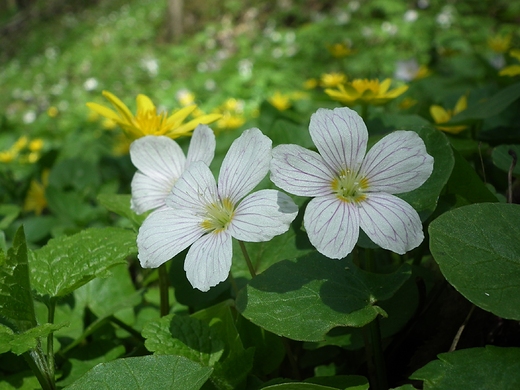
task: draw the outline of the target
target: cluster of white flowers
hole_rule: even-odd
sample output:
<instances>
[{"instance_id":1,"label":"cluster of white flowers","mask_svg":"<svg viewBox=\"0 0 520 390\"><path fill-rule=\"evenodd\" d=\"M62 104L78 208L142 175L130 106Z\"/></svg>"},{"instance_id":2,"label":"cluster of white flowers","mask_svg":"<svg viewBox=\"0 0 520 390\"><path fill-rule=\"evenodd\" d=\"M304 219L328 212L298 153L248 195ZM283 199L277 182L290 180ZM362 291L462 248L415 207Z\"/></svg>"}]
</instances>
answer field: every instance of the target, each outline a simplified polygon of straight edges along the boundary
<instances>
[{"instance_id":1,"label":"cluster of white flowers","mask_svg":"<svg viewBox=\"0 0 520 390\"><path fill-rule=\"evenodd\" d=\"M189 247L184 266L188 279L194 288L206 291L227 278L231 267L232 251L232 238L248 242L264 242L286 232L299 211L297 206L287 194L277 190L265 189L250 193L270 171L270 179L280 188L295 195L313 197L305 209L304 223L309 239L319 252L330 258L344 258L352 251L358 239L360 227L379 247L402 254L418 246L424 238L419 215L409 204L394 195L410 191L422 185L433 171L433 158L427 153L423 140L413 131L396 131L386 136L367 152L368 131L360 116L350 108L339 108L332 110L320 109L312 115L309 128L311 137L319 153L294 145L280 145L272 149L272 141L257 128L246 130L231 146L223 161L217 182L209 168L215 149L215 136L209 127L201 124L195 131L186 157L176 142L168 138L148 136L134 141L130 150L131 160L138 169L132 182L132 208L139 214L153 209L140 228L137 240L140 264L144 267L156 268Z\"/></svg>"}]
</instances>

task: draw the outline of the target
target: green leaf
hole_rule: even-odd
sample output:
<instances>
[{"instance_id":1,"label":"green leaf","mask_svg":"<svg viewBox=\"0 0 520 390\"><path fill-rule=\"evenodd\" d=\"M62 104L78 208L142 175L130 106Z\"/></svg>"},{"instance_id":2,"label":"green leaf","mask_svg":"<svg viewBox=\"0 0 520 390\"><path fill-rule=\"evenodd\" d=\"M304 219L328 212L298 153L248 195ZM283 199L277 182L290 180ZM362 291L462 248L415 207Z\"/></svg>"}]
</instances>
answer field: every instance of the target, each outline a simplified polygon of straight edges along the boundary
<instances>
[{"instance_id":1,"label":"green leaf","mask_svg":"<svg viewBox=\"0 0 520 390\"><path fill-rule=\"evenodd\" d=\"M17 230L13 240L13 246L7 251L7 258L4 253L0 251L0 321L7 325L16 332L21 333L30 329L37 325L31 289L29 274L29 267L27 255L27 249L23 226Z\"/></svg>"},{"instance_id":2,"label":"green leaf","mask_svg":"<svg viewBox=\"0 0 520 390\"><path fill-rule=\"evenodd\" d=\"M469 163L454 149L453 152L455 159L455 164L450 177L446 186L446 192L454 194L462 197L469 203L492 202L496 202L497 198L488 188L476 173Z\"/></svg>"},{"instance_id":3,"label":"green leaf","mask_svg":"<svg viewBox=\"0 0 520 390\"><path fill-rule=\"evenodd\" d=\"M211 374L212 368L204 367L183 357L167 355L153 355L147 356L119 359L111 362L99 364L70 386L66 387L67 390L88 390L100 388L118 390L122 389L143 390L162 390L169 389L198 390L204 384Z\"/></svg>"},{"instance_id":4,"label":"green leaf","mask_svg":"<svg viewBox=\"0 0 520 390\"><path fill-rule=\"evenodd\" d=\"M365 377L353 375L342 375L338 376L313 377L302 381L292 381L284 380L284 383L271 384L261 388L263 389L278 390L298 390L302 389L311 390L339 389L344 390L368 390L369 386L368 380Z\"/></svg>"},{"instance_id":5,"label":"green leaf","mask_svg":"<svg viewBox=\"0 0 520 390\"><path fill-rule=\"evenodd\" d=\"M39 338L44 337L53 332L67 325L68 324L53 324L48 323L39 325L21 333L15 333L9 328L0 324L0 354L11 351L17 355L19 355L32 349L36 348Z\"/></svg>"},{"instance_id":6,"label":"green leaf","mask_svg":"<svg viewBox=\"0 0 520 390\"><path fill-rule=\"evenodd\" d=\"M126 257L136 252L136 235L133 231L117 228L108 227L103 229L93 228L87 229L77 234L70 236L65 236L49 240L45 246L38 250L30 252L31 281L37 293L42 297L52 298L65 296L96 277L106 275L108 270L115 265L126 262Z\"/></svg>"},{"instance_id":7,"label":"green leaf","mask_svg":"<svg viewBox=\"0 0 520 390\"><path fill-rule=\"evenodd\" d=\"M487 100L481 101L476 104L469 107L465 110L452 117L450 121L446 124L450 125L465 121L472 119L485 119L497 115L507 108L512 103L520 97L520 83L516 83L501 90Z\"/></svg>"},{"instance_id":8,"label":"green leaf","mask_svg":"<svg viewBox=\"0 0 520 390\"><path fill-rule=\"evenodd\" d=\"M471 348L438 355L439 360L432 361L412 374L410 378L416 380L424 380L424 390L480 389L520 389L520 348L503 348L492 346L487 346L483 348Z\"/></svg>"},{"instance_id":9,"label":"green leaf","mask_svg":"<svg viewBox=\"0 0 520 390\"><path fill-rule=\"evenodd\" d=\"M431 252L445 277L459 292L476 305L501 317L511 319L520 320L520 281L518 277L520 273L520 206L514 204L487 203L465 206L445 213L432 222L429 227Z\"/></svg>"},{"instance_id":10,"label":"green leaf","mask_svg":"<svg viewBox=\"0 0 520 390\"><path fill-rule=\"evenodd\" d=\"M501 145L493 149L492 156L493 164L505 172L509 172L513 160L513 156L509 152L511 151L516 154L518 160L520 158L520 145ZM513 174L520 175L520 161L517 161L515 168L514 166Z\"/></svg>"},{"instance_id":11,"label":"green leaf","mask_svg":"<svg viewBox=\"0 0 520 390\"><path fill-rule=\"evenodd\" d=\"M0 221L0 230L6 230L11 224L18 216L21 210L19 206L11 204L2 204L4 205L0 205L0 216L4 216Z\"/></svg>"},{"instance_id":12,"label":"green leaf","mask_svg":"<svg viewBox=\"0 0 520 390\"><path fill-rule=\"evenodd\" d=\"M373 274L362 271L348 261L332 260L318 254L314 253L294 260L285 260L275 264L249 282L247 286L240 291L237 297L236 307L243 315L254 323L276 334L303 341L316 341L323 340L330 329L337 326L347 326L360 327L370 323L378 314L387 315L375 302L390 298L409 277L411 273L408 266L404 266L393 274Z\"/></svg>"},{"instance_id":13,"label":"green leaf","mask_svg":"<svg viewBox=\"0 0 520 390\"><path fill-rule=\"evenodd\" d=\"M140 226L143 222L146 217L146 214L139 215L134 212L130 207L131 203L131 195L113 194L99 194L97 198L98 202L110 211L128 219L133 223L136 228Z\"/></svg>"},{"instance_id":14,"label":"green leaf","mask_svg":"<svg viewBox=\"0 0 520 390\"><path fill-rule=\"evenodd\" d=\"M439 196L450 177L455 163L453 152L449 141L443 133L430 127L423 127L416 131L424 142L428 152L434 159L434 168L432 174L422 186L410 192L397 195L410 204L419 212L423 221L435 210Z\"/></svg>"},{"instance_id":15,"label":"green leaf","mask_svg":"<svg viewBox=\"0 0 520 390\"><path fill-rule=\"evenodd\" d=\"M224 351L224 343L220 337L216 328L201 320L189 316L173 315L169 315L149 323L144 328L142 334L146 339L145 344L147 349L157 354L166 354L183 356L193 361L198 362L206 366L213 366L220 358Z\"/></svg>"}]
</instances>

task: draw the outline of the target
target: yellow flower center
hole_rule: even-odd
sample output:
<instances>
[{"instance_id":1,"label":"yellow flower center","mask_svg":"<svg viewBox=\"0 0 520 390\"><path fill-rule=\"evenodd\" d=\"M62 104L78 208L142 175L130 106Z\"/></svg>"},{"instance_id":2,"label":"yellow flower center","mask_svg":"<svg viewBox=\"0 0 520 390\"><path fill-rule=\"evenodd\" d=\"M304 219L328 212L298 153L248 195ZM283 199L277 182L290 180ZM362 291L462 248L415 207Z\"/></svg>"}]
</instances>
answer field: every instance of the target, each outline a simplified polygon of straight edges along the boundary
<instances>
[{"instance_id":1,"label":"yellow flower center","mask_svg":"<svg viewBox=\"0 0 520 390\"><path fill-rule=\"evenodd\" d=\"M366 178L360 177L357 173L352 171L349 169L343 169L337 177L332 180L331 185L338 198L346 202L360 202L366 199L365 193L368 186L368 182Z\"/></svg>"},{"instance_id":2,"label":"yellow flower center","mask_svg":"<svg viewBox=\"0 0 520 390\"><path fill-rule=\"evenodd\" d=\"M155 108L154 109L144 110L138 110L135 117L136 127L140 129L144 135L164 135L168 129L166 125L166 113L164 112L161 114L157 114Z\"/></svg>"},{"instance_id":3,"label":"yellow flower center","mask_svg":"<svg viewBox=\"0 0 520 390\"><path fill-rule=\"evenodd\" d=\"M366 79L356 79L352 81L352 85L357 91L362 93L368 90L372 92L377 95L379 93L380 89L380 85L379 80L375 79L370 80Z\"/></svg>"},{"instance_id":4,"label":"yellow flower center","mask_svg":"<svg viewBox=\"0 0 520 390\"><path fill-rule=\"evenodd\" d=\"M232 220L234 213L234 206L230 200L226 198L219 202L210 203L206 206L207 218L201 223L201 227L208 232L218 232L226 230Z\"/></svg>"}]
</instances>

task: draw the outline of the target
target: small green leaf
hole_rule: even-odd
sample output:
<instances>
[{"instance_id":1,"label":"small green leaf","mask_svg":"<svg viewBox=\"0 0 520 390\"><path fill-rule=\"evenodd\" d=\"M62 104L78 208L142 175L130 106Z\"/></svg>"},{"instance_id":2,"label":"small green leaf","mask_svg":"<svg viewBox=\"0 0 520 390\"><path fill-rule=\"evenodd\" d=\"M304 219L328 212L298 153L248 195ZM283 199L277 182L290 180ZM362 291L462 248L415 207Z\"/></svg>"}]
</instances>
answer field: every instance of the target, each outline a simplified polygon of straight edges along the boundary
<instances>
[{"instance_id":1,"label":"small green leaf","mask_svg":"<svg viewBox=\"0 0 520 390\"><path fill-rule=\"evenodd\" d=\"M22 225L17 231L13 240L13 246L7 251L7 258L4 253L0 250L0 320L8 325L16 332L21 333L37 326L29 276L29 268L24 230Z\"/></svg>"},{"instance_id":2,"label":"small green leaf","mask_svg":"<svg viewBox=\"0 0 520 390\"><path fill-rule=\"evenodd\" d=\"M211 326L205 322L188 316L174 315L169 315L149 323L144 328L142 334L146 339L145 344L147 349L157 354L166 354L183 356L193 361L198 362L206 366L213 366L220 358L224 351L224 343L220 337L216 328Z\"/></svg>"},{"instance_id":3,"label":"small green leaf","mask_svg":"<svg viewBox=\"0 0 520 390\"><path fill-rule=\"evenodd\" d=\"M52 298L65 296L96 277L104 275L114 265L126 262L126 257L136 252L136 234L132 231L118 228L109 227L100 229L96 228L87 229L77 234L70 236L64 236L50 240L45 246L38 250L30 252L31 281L37 293L42 297Z\"/></svg>"},{"instance_id":4,"label":"small green leaf","mask_svg":"<svg viewBox=\"0 0 520 390\"><path fill-rule=\"evenodd\" d=\"M180 356L164 355L147 356L119 359L106 363L99 364L74 383L65 389L70 390L88 390L100 388L110 390L130 389L135 390L164 390L168 389L175 390L181 389L186 390L198 390L205 383L211 374L212 368L204 367L192 361Z\"/></svg>"},{"instance_id":5,"label":"small green leaf","mask_svg":"<svg viewBox=\"0 0 520 390\"><path fill-rule=\"evenodd\" d=\"M412 374L410 378L416 380L424 380L424 390L480 389L520 389L520 348L503 348L492 346L487 346L483 348L471 348L438 355L439 360L432 361Z\"/></svg>"},{"instance_id":6,"label":"small green leaf","mask_svg":"<svg viewBox=\"0 0 520 390\"><path fill-rule=\"evenodd\" d=\"M337 326L347 326L360 327L370 322L379 314L387 315L375 302L390 298L409 277L411 273L408 266L404 266L393 274L373 274L362 271L348 261L332 260L318 254L314 253L294 260L285 260L275 264L249 282L247 286L240 291L237 297L237 309L247 318L259 326L276 334L303 341L316 341L323 340L330 329Z\"/></svg>"},{"instance_id":7,"label":"small green leaf","mask_svg":"<svg viewBox=\"0 0 520 390\"><path fill-rule=\"evenodd\" d=\"M511 151L516 154L518 160L520 157L520 145L501 145L493 149L492 158L493 162L497 167L506 172L509 172L513 160L513 156L509 153ZM512 174L520 175L520 161L517 161Z\"/></svg>"},{"instance_id":8,"label":"small green leaf","mask_svg":"<svg viewBox=\"0 0 520 390\"><path fill-rule=\"evenodd\" d=\"M11 329L0 324L0 354L11 351L17 355L21 355L23 353L35 348L37 345L39 338L44 337L53 332L67 325L68 324L53 324L47 323L45 324L39 325L21 333L14 333Z\"/></svg>"},{"instance_id":9,"label":"small green leaf","mask_svg":"<svg viewBox=\"0 0 520 390\"><path fill-rule=\"evenodd\" d=\"M485 119L497 115L508 107L512 103L520 97L520 83L516 83L503 89L488 99L480 102L467 108L467 109L452 117L448 123L449 125L473 119Z\"/></svg>"},{"instance_id":10,"label":"small green leaf","mask_svg":"<svg viewBox=\"0 0 520 390\"><path fill-rule=\"evenodd\" d=\"M430 238L430 249L444 276L459 292L476 305L501 317L511 319L520 320L520 257L520 206L515 204L485 203L465 206L443 214L431 223L429 228Z\"/></svg>"},{"instance_id":11,"label":"small green leaf","mask_svg":"<svg viewBox=\"0 0 520 390\"><path fill-rule=\"evenodd\" d=\"M98 202L108 210L128 219L133 223L135 227L140 227L146 217L146 214L139 215L134 212L130 207L131 203L131 195L113 194L99 194L97 198Z\"/></svg>"}]
</instances>

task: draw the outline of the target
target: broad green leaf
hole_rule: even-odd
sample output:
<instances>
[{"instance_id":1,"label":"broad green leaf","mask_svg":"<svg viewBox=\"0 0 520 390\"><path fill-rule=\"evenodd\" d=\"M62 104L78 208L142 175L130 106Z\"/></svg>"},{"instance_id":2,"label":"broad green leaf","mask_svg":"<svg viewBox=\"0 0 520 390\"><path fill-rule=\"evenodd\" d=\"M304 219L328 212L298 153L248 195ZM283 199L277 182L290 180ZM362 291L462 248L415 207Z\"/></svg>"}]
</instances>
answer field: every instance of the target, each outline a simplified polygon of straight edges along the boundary
<instances>
[{"instance_id":1,"label":"broad green leaf","mask_svg":"<svg viewBox=\"0 0 520 390\"><path fill-rule=\"evenodd\" d=\"M410 204L420 213L422 220L425 220L436 208L438 197L449 179L453 169L455 161L450 143L446 136L441 132L430 127L424 127L417 130L417 132L423 140L426 146L428 152L434 159L434 168L432 174L422 186L410 192L397 195Z\"/></svg>"},{"instance_id":2,"label":"broad green leaf","mask_svg":"<svg viewBox=\"0 0 520 390\"><path fill-rule=\"evenodd\" d=\"M22 333L36 326L37 325L34 307L29 274L29 268L24 230L22 225L17 231L13 240L13 246L8 250L7 256L0 250L0 322L7 324L17 333Z\"/></svg>"},{"instance_id":3,"label":"broad green leaf","mask_svg":"<svg viewBox=\"0 0 520 390\"><path fill-rule=\"evenodd\" d=\"M192 361L180 356L164 355L147 356L119 359L106 363L99 364L74 383L65 389L70 390L89 390L93 389L124 390L128 389L137 390L164 390L168 389L175 390L181 389L186 390L198 390L204 384L211 374L212 368L204 367Z\"/></svg>"},{"instance_id":4,"label":"broad green leaf","mask_svg":"<svg viewBox=\"0 0 520 390\"><path fill-rule=\"evenodd\" d=\"M52 239L43 247L30 253L31 281L35 290L41 297L48 298L61 297L70 293L96 277L106 275L107 271L116 264L125 263L126 257L136 252L136 234L132 231L118 228L108 227L106 228L91 228L71 236L64 236Z\"/></svg>"},{"instance_id":5,"label":"broad green leaf","mask_svg":"<svg viewBox=\"0 0 520 390\"><path fill-rule=\"evenodd\" d=\"M283 383L269 384L269 381L267 385L261 388L263 389L278 390L297 390L301 389L316 390L334 389L349 390L368 390L369 386L368 380L365 377L353 375L342 375L338 376L313 377L302 381L292 381L284 380ZM278 381L276 378L274 381Z\"/></svg>"},{"instance_id":6,"label":"broad green leaf","mask_svg":"<svg viewBox=\"0 0 520 390\"><path fill-rule=\"evenodd\" d=\"M520 348L503 348L492 346L487 346L483 348L471 348L438 355L439 360L432 361L412 374L410 378L416 380L424 380L424 390L482 389L520 389Z\"/></svg>"},{"instance_id":7,"label":"broad green leaf","mask_svg":"<svg viewBox=\"0 0 520 390\"><path fill-rule=\"evenodd\" d=\"M520 97L520 83L516 83L503 89L488 99L468 107L467 109L452 117L448 123L449 125L473 119L483 119L491 117L498 114L507 108L512 103Z\"/></svg>"},{"instance_id":8,"label":"broad green leaf","mask_svg":"<svg viewBox=\"0 0 520 390\"><path fill-rule=\"evenodd\" d=\"M140 226L143 222L147 214L137 215L130 207L131 195L113 194L102 194L104 193L98 195L97 199L100 204L110 211L128 219L133 223L136 228Z\"/></svg>"},{"instance_id":9,"label":"broad green leaf","mask_svg":"<svg viewBox=\"0 0 520 390\"><path fill-rule=\"evenodd\" d=\"M520 253L520 206L515 204L485 203L465 206L443 214L431 223L429 228L430 238L430 249L444 276L459 292L476 305L501 317L511 319L520 320Z\"/></svg>"},{"instance_id":10,"label":"broad green leaf","mask_svg":"<svg viewBox=\"0 0 520 390\"><path fill-rule=\"evenodd\" d=\"M510 153L510 151L516 154L518 160L520 157L520 145L501 145L493 149L492 158L493 162L497 167L506 172L509 172L513 159L513 157ZM514 166L513 174L520 175L520 161L517 161L515 168Z\"/></svg>"},{"instance_id":11,"label":"broad green leaf","mask_svg":"<svg viewBox=\"0 0 520 390\"><path fill-rule=\"evenodd\" d=\"M471 166L457 151L453 150L453 152L455 159L455 164L453 168L452 173L446 185L446 192L460 196L465 199L468 203L491 202L496 202L497 198L493 194L486 186Z\"/></svg>"},{"instance_id":12,"label":"broad green leaf","mask_svg":"<svg viewBox=\"0 0 520 390\"><path fill-rule=\"evenodd\" d=\"M22 371L15 374L7 376L0 375L0 390L36 390L41 389L41 385L38 381L37 377L30 371Z\"/></svg>"},{"instance_id":13,"label":"broad green leaf","mask_svg":"<svg viewBox=\"0 0 520 390\"><path fill-rule=\"evenodd\" d=\"M213 366L220 358L224 351L224 342L219 336L218 330L204 321L189 316L173 315L168 315L146 325L143 330L142 335L146 338L145 345L147 349L157 354L166 354L183 356L189 359L207 366Z\"/></svg>"},{"instance_id":14,"label":"broad green leaf","mask_svg":"<svg viewBox=\"0 0 520 390\"><path fill-rule=\"evenodd\" d=\"M4 205L0 205L0 216L4 216L0 220L0 230L6 230L11 224L18 216L21 210L22 209L18 206L13 204L2 204Z\"/></svg>"},{"instance_id":15,"label":"broad green leaf","mask_svg":"<svg viewBox=\"0 0 520 390\"><path fill-rule=\"evenodd\" d=\"M275 264L252 280L238 293L236 305L239 311L252 322L271 332L297 340L308 341L316 341L323 340L330 329L337 326L347 326L360 327L369 323L379 314L387 315L376 303L391 297L409 277L411 273L408 266L404 266L393 274L373 274L362 271L348 261L332 260L316 253L314 253L294 260L285 260Z\"/></svg>"},{"instance_id":16,"label":"broad green leaf","mask_svg":"<svg viewBox=\"0 0 520 390\"><path fill-rule=\"evenodd\" d=\"M11 329L0 324L0 354L11 351L17 355L21 354L35 348L37 345L39 338L45 337L49 334L67 325L68 324L54 324L46 323L32 328L22 333L14 333Z\"/></svg>"},{"instance_id":17,"label":"broad green leaf","mask_svg":"<svg viewBox=\"0 0 520 390\"><path fill-rule=\"evenodd\" d=\"M254 348L248 348L248 349L233 353L222 360L215 363L213 372L209 380L219 389L226 390L232 390L243 387L241 385L246 381L247 377L252 370L254 358Z\"/></svg>"}]
</instances>

